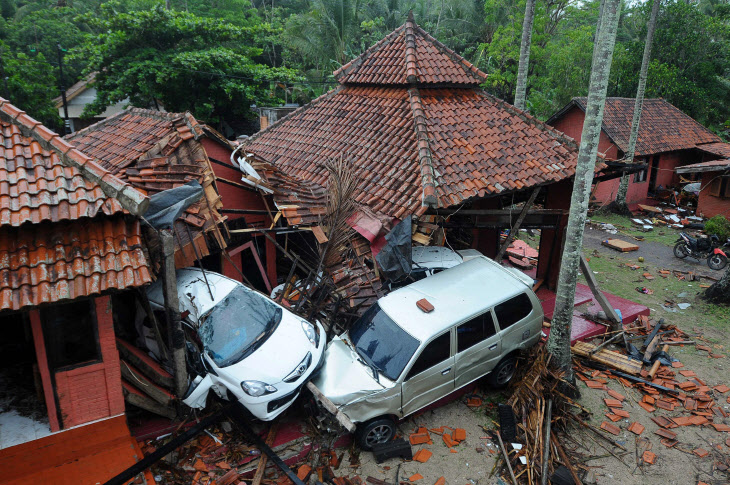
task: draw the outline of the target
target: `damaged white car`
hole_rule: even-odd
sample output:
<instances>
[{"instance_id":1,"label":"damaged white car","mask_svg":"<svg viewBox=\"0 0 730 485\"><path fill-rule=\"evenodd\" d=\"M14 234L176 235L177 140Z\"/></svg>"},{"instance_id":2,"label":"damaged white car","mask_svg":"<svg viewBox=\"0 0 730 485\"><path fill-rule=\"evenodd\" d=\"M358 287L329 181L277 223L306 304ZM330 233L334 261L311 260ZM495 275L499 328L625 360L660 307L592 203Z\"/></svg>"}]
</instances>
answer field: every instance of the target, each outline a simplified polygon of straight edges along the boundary
<instances>
[{"instance_id":1,"label":"damaged white car","mask_svg":"<svg viewBox=\"0 0 730 485\"><path fill-rule=\"evenodd\" d=\"M234 280L219 274L206 271L205 276L199 268L187 268L176 271L179 305L188 338L188 344L196 347L199 361L191 362L197 371L182 402L193 408L204 408L210 389L223 398L239 400L256 418L266 421L274 419L290 405L322 363L325 345L325 331L320 323L313 324L297 316L268 298ZM146 291L153 308L164 309L162 285L159 280Z\"/></svg>"},{"instance_id":2,"label":"damaged white car","mask_svg":"<svg viewBox=\"0 0 730 485\"><path fill-rule=\"evenodd\" d=\"M333 339L328 346L322 371L312 381L329 400L357 426L356 439L362 449L371 449L373 445L389 441L395 434L397 420L413 413L485 375L491 386L505 386L514 375L517 352L532 346L540 340L544 314L539 301L531 288L532 280L523 274L515 274L482 255L393 292L382 298L359 318L347 332Z\"/></svg>"}]
</instances>

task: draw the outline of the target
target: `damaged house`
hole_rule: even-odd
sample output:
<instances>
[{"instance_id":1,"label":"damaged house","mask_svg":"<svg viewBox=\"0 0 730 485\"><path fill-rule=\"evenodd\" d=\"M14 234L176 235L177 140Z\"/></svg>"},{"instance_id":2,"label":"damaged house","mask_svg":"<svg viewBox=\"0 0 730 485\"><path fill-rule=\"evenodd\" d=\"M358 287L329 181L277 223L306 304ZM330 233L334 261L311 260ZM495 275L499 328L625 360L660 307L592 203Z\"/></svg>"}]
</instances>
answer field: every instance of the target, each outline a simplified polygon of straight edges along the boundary
<instances>
[{"instance_id":1,"label":"damaged house","mask_svg":"<svg viewBox=\"0 0 730 485\"><path fill-rule=\"evenodd\" d=\"M553 288L556 282L578 148L574 140L515 107L484 92L480 87L487 75L422 30L410 17L406 23L334 73L339 86L244 141L241 153L271 186L273 201L290 228L311 229L322 249L326 247L329 227L320 227L327 212L332 166L343 160L353 180L352 201L356 208L347 223L356 231L336 252L340 261L327 268L344 306L363 309L383 294L384 279L375 262L375 256L385 243L384 237L396 223L412 215L414 223L413 241L418 245L476 249L493 258L500 249L500 231L512 228L521 212L515 205L526 201L522 228L541 229L539 252L532 277ZM597 165L597 179L620 176L603 164Z\"/></svg>"},{"instance_id":2,"label":"damaged house","mask_svg":"<svg viewBox=\"0 0 730 485\"><path fill-rule=\"evenodd\" d=\"M116 348L114 322L120 304L117 297L152 281L152 269L144 245L140 219L149 204L148 197L8 102L0 99L0 122L2 142L0 173L0 324L4 333L0 343L0 403L0 460L4 483L48 483L63 475L65 465L73 466L76 476L95 482L99 476L113 476L113 469L133 464L141 455L126 426L119 359ZM51 454L41 451L49 449L58 450ZM72 446L83 442L87 447Z\"/></svg>"}]
</instances>

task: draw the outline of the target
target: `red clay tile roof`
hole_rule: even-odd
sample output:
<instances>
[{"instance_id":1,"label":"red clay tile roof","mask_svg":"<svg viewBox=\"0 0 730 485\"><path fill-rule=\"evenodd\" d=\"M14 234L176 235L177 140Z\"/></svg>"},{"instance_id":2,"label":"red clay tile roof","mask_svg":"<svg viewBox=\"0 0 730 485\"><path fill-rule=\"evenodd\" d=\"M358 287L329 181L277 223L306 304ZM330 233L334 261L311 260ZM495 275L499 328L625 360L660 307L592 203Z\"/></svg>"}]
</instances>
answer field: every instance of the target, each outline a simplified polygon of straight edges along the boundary
<instances>
[{"instance_id":1,"label":"red clay tile roof","mask_svg":"<svg viewBox=\"0 0 730 485\"><path fill-rule=\"evenodd\" d=\"M476 89L420 89L417 94L422 112L414 111L409 90L404 87L341 86L301 108L244 142L245 150L275 165L286 174L326 187L327 173L321 162L342 155L353 161L360 182L356 200L380 212L399 218L409 213L422 213L423 174L430 165L421 158L429 158L436 182L435 193L439 206L446 207L459 204L470 198L487 196L562 179L572 176L577 158L577 147L573 141L514 107ZM421 116L425 125L419 132L427 134L427 144L418 144L415 121Z\"/></svg>"},{"instance_id":2,"label":"red clay tile roof","mask_svg":"<svg viewBox=\"0 0 730 485\"><path fill-rule=\"evenodd\" d=\"M725 158L716 160L698 163L679 167L676 168L676 172L680 174L689 173L694 173L712 171L723 171L730 168L730 158Z\"/></svg>"},{"instance_id":3,"label":"red clay tile roof","mask_svg":"<svg viewBox=\"0 0 730 485\"><path fill-rule=\"evenodd\" d=\"M643 106L635 156L644 156L671 151L695 148L696 145L722 141L719 137L690 117L663 99L645 99ZM603 123L603 130L616 145L623 151L627 151L635 102L635 98L607 98L605 107ZM549 125L575 105L585 112L587 98L574 98L568 105L548 120Z\"/></svg>"},{"instance_id":4,"label":"red clay tile roof","mask_svg":"<svg viewBox=\"0 0 730 485\"><path fill-rule=\"evenodd\" d=\"M140 226L138 222L120 214L113 217L87 218L53 223L25 224L19 227L4 227L0 234L0 310L17 310L24 307L93 295L111 289L120 289L143 285L152 281L142 246Z\"/></svg>"},{"instance_id":5,"label":"red clay tile roof","mask_svg":"<svg viewBox=\"0 0 730 485\"><path fill-rule=\"evenodd\" d=\"M0 157L0 304L0 310L17 310L26 306L91 295L112 288L120 289L144 284L151 281L146 259L141 247L139 223L124 213L126 207L143 212L149 202L146 197L128 184L111 175L90 158L72 147L64 140L4 100L0 100L0 136L4 150Z\"/></svg>"},{"instance_id":6,"label":"red clay tile roof","mask_svg":"<svg viewBox=\"0 0 730 485\"><path fill-rule=\"evenodd\" d=\"M131 108L114 115L66 137L69 142L80 150L98 159L102 167L146 194L152 194L183 185L195 179L204 187L204 198L187 209L175 224L178 267L193 265L197 254L191 249L184 250L192 238L199 239L206 233L214 237L219 247L226 247L224 238L217 225L226 221L219 211L223 204L215 187L215 176L204 147L200 140L203 136L209 136L219 143L229 146L227 140L199 122L189 113L170 113L138 108ZM201 257L209 254L208 244L196 244ZM180 220L188 224L191 234L187 234L188 228L184 223L180 228Z\"/></svg>"},{"instance_id":7,"label":"red clay tile roof","mask_svg":"<svg viewBox=\"0 0 730 485\"><path fill-rule=\"evenodd\" d=\"M730 159L730 143L722 142L714 143L703 144L696 147L701 150L717 156Z\"/></svg>"},{"instance_id":8,"label":"red clay tile roof","mask_svg":"<svg viewBox=\"0 0 730 485\"><path fill-rule=\"evenodd\" d=\"M438 41L409 19L405 24L368 49L360 56L334 72L335 77L341 84L375 84L404 85L409 83L448 85L470 85L475 86L485 81L488 76L466 60Z\"/></svg>"},{"instance_id":9,"label":"red clay tile roof","mask_svg":"<svg viewBox=\"0 0 730 485\"><path fill-rule=\"evenodd\" d=\"M4 152L0 157L0 224L11 224L16 226L25 222L55 221L85 216L92 217L101 210L109 215L125 209L136 215L144 212L150 203L146 196L100 167L98 163L74 148L59 136L0 97L0 127Z\"/></svg>"}]
</instances>

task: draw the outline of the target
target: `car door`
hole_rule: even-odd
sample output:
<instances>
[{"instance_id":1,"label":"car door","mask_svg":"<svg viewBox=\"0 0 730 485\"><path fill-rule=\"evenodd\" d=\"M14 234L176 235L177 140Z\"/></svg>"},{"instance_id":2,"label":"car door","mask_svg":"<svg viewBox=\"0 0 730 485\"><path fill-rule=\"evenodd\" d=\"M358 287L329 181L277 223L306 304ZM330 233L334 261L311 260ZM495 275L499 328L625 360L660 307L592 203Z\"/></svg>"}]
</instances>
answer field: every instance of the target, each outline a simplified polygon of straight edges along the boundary
<instances>
[{"instance_id":1,"label":"car door","mask_svg":"<svg viewBox=\"0 0 730 485\"><path fill-rule=\"evenodd\" d=\"M527 294L522 293L495 306L494 311L496 318L497 324L500 330L501 341L504 352L509 352L515 349L525 340L531 337L534 333L529 324L534 318L527 318L533 313L533 305Z\"/></svg>"},{"instance_id":2,"label":"car door","mask_svg":"<svg viewBox=\"0 0 730 485\"><path fill-rule=\"evenodd\" d=\"M456 343L455 366L455 388L457 389L487 374L497 365L501 356L501 339L495 328L494 320L491 310L484 313L462 323L456 327Z\"/></svg>"},{"instance_id":3,"label":"car door","mask_svg":"<svg viewBox=\"0 0 730 485\"><path fill-rule=\"evenodd\" d=\"M425 346L408 371L401 386L402 412L403 416L410 414L454 391L454 358L451 351L451 330L448 330L435 338Z\"/></svg>"}]
</instances>

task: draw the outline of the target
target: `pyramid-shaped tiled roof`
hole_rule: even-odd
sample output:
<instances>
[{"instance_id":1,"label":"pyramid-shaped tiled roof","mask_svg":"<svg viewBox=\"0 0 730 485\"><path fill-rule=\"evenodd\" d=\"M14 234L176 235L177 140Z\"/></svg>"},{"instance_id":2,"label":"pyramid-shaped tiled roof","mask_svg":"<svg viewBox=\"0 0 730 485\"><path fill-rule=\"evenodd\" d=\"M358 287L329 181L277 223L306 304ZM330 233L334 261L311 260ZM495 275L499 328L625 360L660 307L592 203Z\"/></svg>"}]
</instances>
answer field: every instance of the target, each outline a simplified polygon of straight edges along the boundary
<instances>
[{"instance_id":1,"label":"pyramid-shaped tiled roof","mask_svg":"<svg viewBox=\"0 0 730 485\"><path fill-rule=\"evenodd\" d=\"M478 85L486 80L487 75L424 31L409 16L409 20L402 26L368 49L363 54L334 72L335 77L341 84L379 84L403 85L415 83L423 85Z\"/></svg>"},{"instance_id":2,"label":"pyramid-shaped tiled roof","mask_svg":"<svg viewBox=\"0 0 730 485\"><path fill-rule=\"evenodd\" d=\"M342 156L352 161L359 183L355 199L377 212L399 218L409 214L423 214L428 207L451 207L473 198L489 196L565 179L574 175L578 149L574 141L524 112L480 90L477 86L486 76L424 32L410 18L405 24L336 73L340 86L290 114L244 142L244 151L270 164L291 177L324 187L329 176L322 162Z\"/></svg>"}]
</instances>

